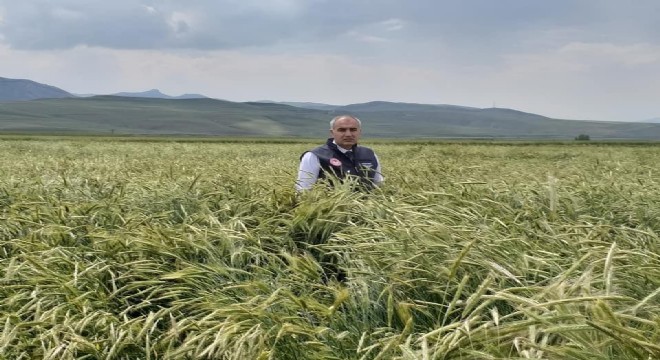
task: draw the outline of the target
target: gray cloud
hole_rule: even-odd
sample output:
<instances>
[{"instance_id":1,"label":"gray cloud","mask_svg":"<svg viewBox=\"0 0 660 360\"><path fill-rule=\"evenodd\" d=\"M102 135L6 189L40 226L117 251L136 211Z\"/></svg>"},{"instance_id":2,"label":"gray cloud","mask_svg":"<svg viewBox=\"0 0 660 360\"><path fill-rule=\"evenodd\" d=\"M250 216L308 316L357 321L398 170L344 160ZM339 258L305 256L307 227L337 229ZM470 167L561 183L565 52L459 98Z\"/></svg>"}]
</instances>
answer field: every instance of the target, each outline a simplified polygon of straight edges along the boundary
<instances>
[{"instance_id":1,"label":"gray cloud","mask_svg":"<svg viewBox=\"0 0 660 360\"><path fill-rule=\"evenodd\" d=\"M449 44L457 51L473 52L480 47L493 51L498 48L511 49L532 42L526 36L540 36L555 28L575 28L582 41L603 38L624 40L627 35L642 41L657 41L658 21L660 3L654 0L638 0L632 4L623 5L617 0L593 0L577 2L566 0L548 2L511 0L472 0L468 2L427 0L406 1L398 0L272 0L199 0L185 1L163 0L131 0L111 1L89 0L36 0L26 1L0 0L5 14L0 30L5 42L16 49L63 49L80 45L124 49L161 49L168 48L217 49L276 46L285 43L334 44L339 51L350 51L354 45L341 41L368 42L378 43L392 38L400 44L431 40Z\"/></svg>"},{"instance_id":2,"label":"gray cloud","mask_svg":"<svg viewBox=\"0 0 660 360\"><path fill-rule=\"evenodd\" d=\"M122 7L112 2L104 3L93 1L76 1L66 0L57 2L39 0L27 2L12 2L4 5L6 18L0 29L7 43L15 49L58 49L74 47L80 45L116 48L135 48L156 47L164 44L169 32L168 26L161 17L153 16L137 1L124 1Z\"/></svg>"},{"instance_id":3,"label":"gray cloud","mask_svg":"<svg viewBox=\"0 0 660 360\"><path fill-rule=\"evenodd\" d=\"M299 0L0 0L0 54L4 76L28 78L62 87L71 91L105 93L142 90L157 87L168 93L200 92L215 97L238 100L266 99L342 103L376 100L446 103L473 106L505 106L555 117L621 120L657 117L658 85L660 74L660 0L641 0L625 4L619 0L565 0L545 1L511 0Z\"/></svg>"}]
</instances>

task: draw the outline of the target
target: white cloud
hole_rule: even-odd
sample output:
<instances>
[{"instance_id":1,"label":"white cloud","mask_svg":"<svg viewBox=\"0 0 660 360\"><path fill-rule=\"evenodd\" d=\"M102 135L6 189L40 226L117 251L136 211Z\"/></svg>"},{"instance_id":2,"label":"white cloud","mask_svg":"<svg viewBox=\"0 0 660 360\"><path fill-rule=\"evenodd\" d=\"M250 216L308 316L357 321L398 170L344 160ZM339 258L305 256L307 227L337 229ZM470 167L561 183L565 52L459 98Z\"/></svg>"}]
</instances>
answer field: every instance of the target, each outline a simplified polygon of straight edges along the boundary
<instances>
[{"instance_id":1,"label":"white cloud","mask_svg":"<svg viewBox=\"0 0 660 360\"><path fill-rule=\"evenodd\" d=\"M596 76L602 81L613 76L607 72L614 72L618 73L617 80L624 74L632 74L637 70L655 67L660 74L660 46L649 44L641 44L619 45L608 43L592 43L574 42L552 50L533 53L504 55L505 63L504 73L506 77L521 78L534 78L546 82L556 82L558 78L564 81L576 76ZM570 86L573 81L567 81L566 86Z\"/></svg>"},{"instance_id":2,"label":"white cloud","mask_svg":"<svg viewBox=\"0 0 660 360\"><path fill-rule=\"evenodd\" d=\"M414 101L416 96L424 94L429 99L442 100L442 87L441 74L431 71L401 66L378 64L359 64L346 57L335 55L298 55L276 54L267 55L249 54L233 51L196 52L192 53L174 52L167 53L148 50L120 50L80 47L68 51L52 52L13 51L6 48L0 48L0 55L3 59L3 67L11 77L26 78L56 86L72 92L105 94L123 91L139 91L155 88L172 95L194 92L234 101L245 101L263 99L302 101L320 101L332 103L349 103L375 100Z\"/></svg>"},{"instance_id":3,"label":"white cloud","mask_svg":"<svg viewBox=\"0 0 660 360\"><path fill-rule=\"evenodd\" d=\"M511 55L503 65L475 66L440 63L435 67L423 67L380 62L362 62L349 56L330 54L260 54L237 51L185 52L166 52L154 50L119 50L85 47L56 51L18 51L0 46L0 56L3 60L3 77L26 78L60 87L70 92L105 94L127 91L142 91L157 87L166 94L201 93L212 97L236 101L245 101L265 99L281 101L307 101L346 104L376 100L450 104L480 107L496 105L558 118L609 120L639 120L656 116L660 66L646 63L633 67L619 60L624 48L611 48L607 43L576 47L566 46L540 53ZM628 48L637 57L653 56L659 50L647 44ZM642 71L649 66L653 67L650 72ZM577 55L586 51L591 55ZM614 54L608 58L602 54Z\"/></svg>"},{"instance_id":4,"label":"white cloud","mask_svg":"<svg viewBox=\"0 0 660 360\"><path fill-rule=\"evenodd\" d=\"M52 10L52 17L57 20L66 22L69 21L76 21L84 19L88 16L82 12L61 7L57 7Z\"/></svg>"},{"instance_id":5,"label":"white cloud","mask_svg":"<svg viewBox=\"0 0 660 360\"><path fill-rule=\"evenodd\" d=\"M306 6L306 1L302 0L270 0L266 1L260 0L225 0L223 6L231 12L245 13L256 12L266 13L281 16L283 15L288 16L294 16L300 14Z\"/></svg>"},{"instance_id":6,"label":"white cloud","mask_svg":"<svg viewBox=\"0 0 660 360\"><path fill-rule=\"evenodd\" d=\"M167 22L175 36L180 37L185 35L193 28L197 25L198 20L195 14L188 12L189 13L176 11L170 14Z\"/></svg>"},{"instance_id":7,"label":"white cloud","mask_svg":"<svg viewBox=\"0 0 660 360\"><path fill-rule=\"evenodd\" d=\"M152 14L156 14L157 12L156 8L152 7L153 6L142 5L142 6L146 11L147 13Z\"/></svg>"},{"instance_id":8,"label":"white cloud","mask_svg":"<svg viewBox=\"0 0 660 360\"><path fill-rule=\"evenodd\" d=\"M392 18L387 20L370 23L362 24L354 27L345 33L345 36L357 42L375 44L387 43L392 41L393 34L391 33L404 29L404 20Z\"/></svg>"},{"instance_id":9,"label":"white cloud","mask_svg":"<svg viewBox=\"0 0 660 360\"><path fill-rule=\"evenodd\" d=\"M574 42L565 46L559 50L559 54L575 59L580 59L584 62L588 61L605 62L629 66L643 65L660 63L660 46L651 45L647 43L620 45L609 43L594 43Z\"/></svg>"},{"instance_id":10,"label":"white cloud","mask_svg":"<svg viewBox=\"0 0 660 360\"><path fill-rule=\"evenodd\" d=\"M380 25L381 25L388 31L396 31L400 30L404 28L405 23L403 20L394 18L393 19L389 19L381 22Z\"/></svg>"},{"instance_id":11,"label":"white cloud","mask_svg":"<svg viewBox=\"0 0 660 360\"><path fill-rule=\"evenodd\" d=\"M382 43L386 43L389 41L387 38L366 34L365 34L355 31L349 31L346 35L350 38L355 40L359 42L370 43L375 43L373 44Z\"/></svg>"},{"instance_id":12,"label":"white cloud","mask_svg":"<svg viewBox=\"0 0 660 360\"><path fill-rule=\"evenodd\" d=\"M509 55L502 66L491 69L491 74L483 72L480 87L480 91L490 91L504 101L497 101L504 106L554 117L573 119L591 119L627 121L644 119L660 111L655 102L660 95L656 84L660 83L660 47L649 44L619 45L608 43L571 43L560 47L542 52Z\"/></svg>"}]
</instances>

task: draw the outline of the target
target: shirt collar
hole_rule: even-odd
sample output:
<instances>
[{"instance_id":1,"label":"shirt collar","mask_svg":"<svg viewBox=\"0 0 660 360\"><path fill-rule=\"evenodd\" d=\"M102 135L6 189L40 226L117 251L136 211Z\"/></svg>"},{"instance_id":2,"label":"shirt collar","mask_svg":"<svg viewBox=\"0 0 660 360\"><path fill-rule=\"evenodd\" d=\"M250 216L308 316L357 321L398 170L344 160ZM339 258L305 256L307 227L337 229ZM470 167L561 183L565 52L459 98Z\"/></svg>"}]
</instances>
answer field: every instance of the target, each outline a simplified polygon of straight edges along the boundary
<instances>
[{"instance_id":1,"label":"shirt collar","mask_svg":"<svg viewBox=\"0 0 660 360\"><path fill-rule=\"evenodd\" d=\"M335 144L340 151L340 152L345 153L348 151L350 151L353 149L346 149L340 146L333 140L332 143Z\"/></svg>"}]
</instances>

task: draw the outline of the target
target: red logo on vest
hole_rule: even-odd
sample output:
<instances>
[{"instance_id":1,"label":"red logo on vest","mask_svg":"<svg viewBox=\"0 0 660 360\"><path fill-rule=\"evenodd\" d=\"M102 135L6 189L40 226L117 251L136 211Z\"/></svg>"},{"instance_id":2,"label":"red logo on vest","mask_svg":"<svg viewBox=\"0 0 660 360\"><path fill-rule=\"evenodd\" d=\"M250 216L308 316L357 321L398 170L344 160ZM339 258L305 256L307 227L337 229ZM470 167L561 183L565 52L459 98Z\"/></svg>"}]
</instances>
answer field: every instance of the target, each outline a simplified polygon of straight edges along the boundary
<instances>
[{"instance_id":1,"label":"red logo on vest","mask_svg":"<svg viewBox=\"0 0 660 360\"><path fill-rule=\"evenodd\" d=\"M331 165L338 167L341 166L341 161L339 159L335 158L331 158L329 161Z\"/></svg>"}]
</instances>

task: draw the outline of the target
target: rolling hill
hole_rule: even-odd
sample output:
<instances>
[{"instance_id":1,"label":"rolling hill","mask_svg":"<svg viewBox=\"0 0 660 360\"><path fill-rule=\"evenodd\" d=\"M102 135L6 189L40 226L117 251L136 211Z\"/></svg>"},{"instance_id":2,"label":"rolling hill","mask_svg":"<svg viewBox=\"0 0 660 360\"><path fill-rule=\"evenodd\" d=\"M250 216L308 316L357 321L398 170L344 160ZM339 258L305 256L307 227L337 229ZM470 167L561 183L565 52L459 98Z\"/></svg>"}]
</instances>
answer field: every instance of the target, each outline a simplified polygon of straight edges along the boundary
<instances>
[{"instance_id":1,"label":"rolling hill","mask_svg":"<svg viewBox=\"0 0 660 360\"><path fill-rule=\"evenodd\" d=\"M333 116L345 113L355 114L363 120L365 137L396 138L460 138L464 137L542 139L572 139L580 134L587 134L593 139L660 139L660 124L565 120L555 119L509 109L493 108L483 109L457 106L382 102L373 102L336 107L331 110L312 109L268 102L233 102L206 98L192 99L173 99L108 96L95 96L83 98L46 99L0 103L0 132L118 134L237 136L322 137L327 136L328 122Z\"/></svg>"},{"instance_id":2,"label":"rolling hill","mask_svg":"<svg viewBox=\"0 0 660 360\"><path fill-rule=\"evenodd\" d=\"M12 79L0 77L0 102L29 100L47 98L60 98L75 97L71 93L56 87L24 79Z\"/></svg>"},{"instance_id":3,"label":"rolling hill","mask_svg":"<svg viewBox=\"0 0 660 360\"><path fill-rule=\"evenodd\" d=\"M256 102L265 103L272 103L281 104L304 108L320 110L329 111L333 110L342 106L337 105L333 105L321 103L307 102L278 102L267 100L261 100Z\"/></svg>"},{"instance_id":4,"label":"rolling hill","mask_svg":"<svg viewBox=\"0 0 660 360\"><path fill-rule=\"evenodd\" d=\"M660 139L660 125L653 120L637 123L568 120L554 119L511 109L495 108L484 109L452 105L417 104L377 101L343 106L304 102L235 102L213 99L197 94L187 94L175 97L163 94L157 89L133 93L127 92L110 95L78 97L58 88L28 80L0 78L0 132L41 133L61 133L157 135L254 136L321 137L327 136L328 120L339 114L353 114L363 119L365 136L388 138L458 138L469 137L492 138L572 139L581 134L587 134L593 139Z\"/></svg>"},{"instance_id":5,"label":"rolling hill","mask_svg":"<svg viewBox=\"0 0 660 360\"><path fill-rule=\"evenodd\" d=\"M275 104L240 103L211 99L170 99L106 96L94 96L83 98L57 99L47 99L0 104L0 131L5 132L71 133L114 134L197 135L248 136L314 135L304 130L313 126L304 126L314 119L321 120L324 114L319 111Z\"/></svg>"},{"instance_id":6,"label":"rolling hill","mask_svg":"<svg viewBox=\"0 0 660 360\"><path fill-rule=\"evenodd\" d=\"M200 94L185 94L178 96L172 96L164 94L157 89L152 89L147 91L141 92L123 92L111 94L115 96L132 97L155 98L168 99L186 99L209 98L205 96Z\"/></svg>"}]
</instances>

